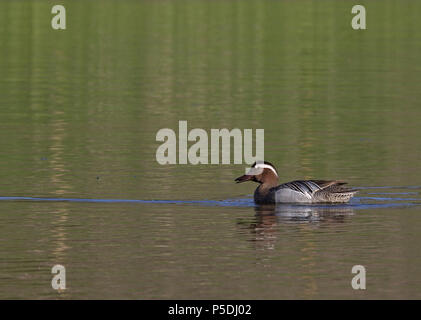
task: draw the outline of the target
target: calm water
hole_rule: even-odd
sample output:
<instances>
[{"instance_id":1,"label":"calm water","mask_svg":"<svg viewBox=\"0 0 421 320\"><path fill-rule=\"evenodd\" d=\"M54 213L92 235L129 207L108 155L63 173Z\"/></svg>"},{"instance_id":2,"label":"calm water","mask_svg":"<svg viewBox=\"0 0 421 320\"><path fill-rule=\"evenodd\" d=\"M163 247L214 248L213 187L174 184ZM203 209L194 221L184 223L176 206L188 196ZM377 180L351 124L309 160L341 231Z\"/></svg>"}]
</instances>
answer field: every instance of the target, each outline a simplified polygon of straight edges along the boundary
<instances>
[{"instance_id":1,"label":"calm water","mask_svg":"<svg viewBox=\"0 0 421 320\"><path fill-rule=\"evenodd\" d=\"M367 1L367 31L355 31L350 27L352 2L344 1L111 1L62 1L67 10L67 31L54 31L50 26L52 1L6 1L0 1L0 298L48 299L125 298L249 298L254 299L315 298L421 298L421 132L420 125L421 109L421 3L417 1ZM254 207L251 195L256 187L252 183L236 185L233 180L244 172L245 165L159 165L155 160L157 130L164 128L178 129L178 120L187 120L189 128L265 128L265 158L276 165L283 181L298 179L342 179L363 190L348 206L306 206ZM51 288L51 267L57 263L66 266L67 290L60 294ZM367 290L358 292L351 288L351 267L358 264L367 267Z\"/></svg>"}]
</instances>

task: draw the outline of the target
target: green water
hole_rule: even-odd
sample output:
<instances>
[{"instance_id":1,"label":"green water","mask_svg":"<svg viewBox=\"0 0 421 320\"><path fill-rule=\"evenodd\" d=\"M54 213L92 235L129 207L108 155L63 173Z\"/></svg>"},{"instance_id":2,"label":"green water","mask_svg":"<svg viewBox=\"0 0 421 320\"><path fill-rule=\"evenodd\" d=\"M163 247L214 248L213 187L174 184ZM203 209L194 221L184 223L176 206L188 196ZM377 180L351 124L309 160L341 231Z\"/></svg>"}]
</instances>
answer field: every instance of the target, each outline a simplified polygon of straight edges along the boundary
<instances>
[{"instance_id":1,"label":"green water","mask_svg":"<svg viewBox=\"0 0 421 320\"><path fill-rule=\"evenodd\" d=\"M48 299L125 298L240 298L263 299L296 298L312 299L337 298L421 298L421 195L421 130L419 125L421 114L421 3L417 1L362 1L367 10L367 31L351 29L351 1L221 1L60 1L67 10L67 30L56 31L51 28L51 9L56 1L4 1L0 1L0 197L160 200L198 200L194 203L57 202L10 200L0 201L0 298ZM179 120L187 120L189 128L265 129L265 159L275 164L283 182L296 179L342 179L357 187L383 187L362 190L350 207L329 209L278 210L272 213L253 206L250 197L256 187L251 183L235 185L233 180L244 172L245 165L158 165L155 154L160 142L154 140L159 129L171 128L177 132ZM60 294L51 288L51 267L57 264L66 266L67 289ZM367 290L351 289L351 267L358 264L367 267ZM203 200L221 200L222 205L208 204ZM239 204L225 199L240 199Z\"/></svg>"}]
</instances>

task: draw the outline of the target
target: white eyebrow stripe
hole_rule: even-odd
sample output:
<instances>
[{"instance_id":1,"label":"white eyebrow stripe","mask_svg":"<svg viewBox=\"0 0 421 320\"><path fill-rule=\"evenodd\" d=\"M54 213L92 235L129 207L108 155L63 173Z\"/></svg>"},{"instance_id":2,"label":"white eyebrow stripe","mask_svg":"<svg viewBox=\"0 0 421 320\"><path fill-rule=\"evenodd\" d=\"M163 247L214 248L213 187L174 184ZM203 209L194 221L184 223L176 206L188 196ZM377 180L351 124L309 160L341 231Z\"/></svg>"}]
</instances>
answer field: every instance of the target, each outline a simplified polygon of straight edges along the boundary
<instances>
[{"instance_id":1,"label":"white eyebrow stripe","mask_svg":"<svg viewBox=\"0 0 421 320\"><path fill-rule=\"evenodd\" d=\"M278 175L276 171L272 166L265 164L258 164L260 163L256 164L255 168L259 168L263 169L265 168L269 169L273 171L278 178Z\"/></svg>"}]
</instances>

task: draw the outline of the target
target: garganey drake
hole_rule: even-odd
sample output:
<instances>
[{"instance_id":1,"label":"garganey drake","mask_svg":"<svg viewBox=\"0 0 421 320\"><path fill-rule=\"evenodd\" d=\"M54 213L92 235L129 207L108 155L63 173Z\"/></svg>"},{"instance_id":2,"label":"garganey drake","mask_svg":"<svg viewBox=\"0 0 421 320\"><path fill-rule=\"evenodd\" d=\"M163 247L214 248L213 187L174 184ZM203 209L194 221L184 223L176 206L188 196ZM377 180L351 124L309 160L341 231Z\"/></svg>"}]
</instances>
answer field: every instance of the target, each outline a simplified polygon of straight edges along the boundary
<instances>
[{"instance_id":1,"label":"garganey drake","mask_svg":"<svg viewBox=\"0 0 421 320\"><path fill-rule=\"evenodd\" d=\"M332 180L298 180L278 185L278 174L275 168L271 163L265 161L263 162L255 162L246 174L234 180L238 183L249 181L253 181L260 184L256 189L254 193L254 200L256 204L283 203L346 203L359 191L344 186L347 182Z\"/></svg>"}]
</instances>

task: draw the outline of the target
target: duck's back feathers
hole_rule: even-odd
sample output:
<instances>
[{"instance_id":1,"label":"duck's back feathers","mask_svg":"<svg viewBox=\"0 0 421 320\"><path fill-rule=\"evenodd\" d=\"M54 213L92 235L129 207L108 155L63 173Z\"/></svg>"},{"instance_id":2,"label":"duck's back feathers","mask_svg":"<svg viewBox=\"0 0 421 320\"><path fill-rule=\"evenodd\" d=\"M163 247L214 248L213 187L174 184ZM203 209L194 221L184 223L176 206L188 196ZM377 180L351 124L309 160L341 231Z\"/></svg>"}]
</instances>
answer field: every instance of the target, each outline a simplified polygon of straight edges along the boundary
<instances>
[{"instance_id":1,"label":"duck's back feathers","mask_svg":"<svg viewBox=\"0 0 421 320\"><path fill-rule=\"evenodd\" d=\"M345 186L346 182L333 180L298 180L282 184L274 188L276 196L276 202L348 202L355 194L357 190L348 188Z\"/></svg>"}]
</instances>

